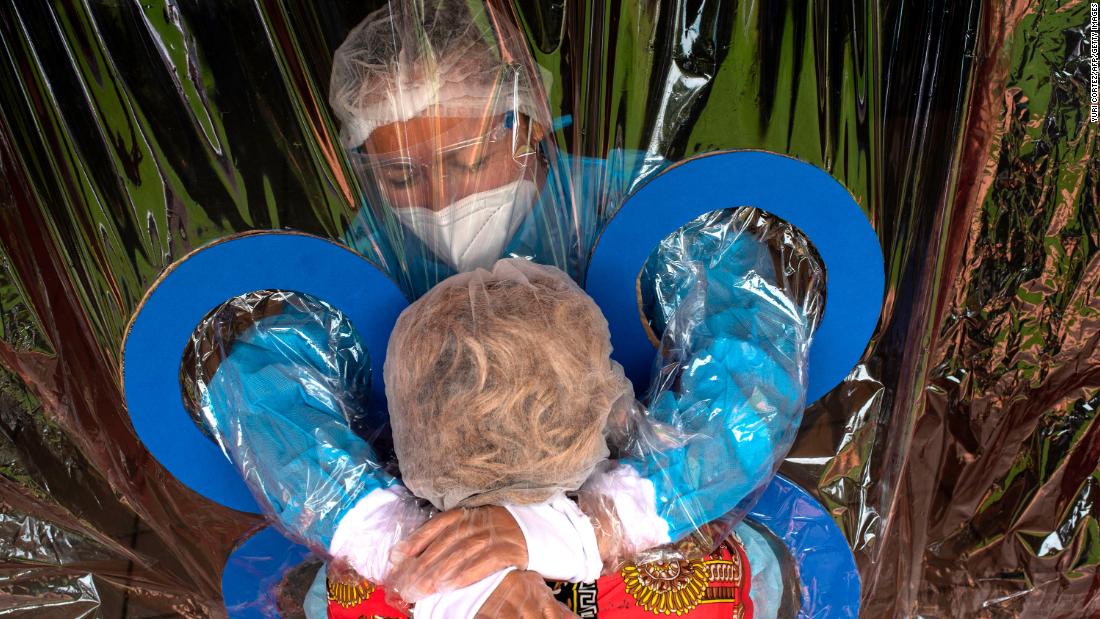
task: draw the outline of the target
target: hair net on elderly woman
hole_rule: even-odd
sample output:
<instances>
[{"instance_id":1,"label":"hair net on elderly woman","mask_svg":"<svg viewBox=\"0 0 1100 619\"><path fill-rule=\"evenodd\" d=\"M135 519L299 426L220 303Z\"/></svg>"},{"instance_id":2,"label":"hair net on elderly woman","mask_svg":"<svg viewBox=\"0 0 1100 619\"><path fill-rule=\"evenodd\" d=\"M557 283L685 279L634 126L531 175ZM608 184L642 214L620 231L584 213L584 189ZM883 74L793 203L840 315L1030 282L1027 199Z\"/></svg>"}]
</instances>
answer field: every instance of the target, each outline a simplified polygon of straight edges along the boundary
<instances>
[{"instance_id":1,"label":"hair net on elderly woman","mask_svg":"<svg viewBox=\"0 0 1100 619\"><path fill-rule=\"evenodd\" d=\"M491 273L483 270L456 275L433 288L400 316L389 343L384 376L398 462L405 486L440 509L491 504L527 504L545 502L559 492L577 490L609 454L606 438L608 418L615 406L631 406L634 392L621 367L610 358L611 348L607 323L596 304L563 271L520 260L499 261Z\"/></svg>"}]
</instances>

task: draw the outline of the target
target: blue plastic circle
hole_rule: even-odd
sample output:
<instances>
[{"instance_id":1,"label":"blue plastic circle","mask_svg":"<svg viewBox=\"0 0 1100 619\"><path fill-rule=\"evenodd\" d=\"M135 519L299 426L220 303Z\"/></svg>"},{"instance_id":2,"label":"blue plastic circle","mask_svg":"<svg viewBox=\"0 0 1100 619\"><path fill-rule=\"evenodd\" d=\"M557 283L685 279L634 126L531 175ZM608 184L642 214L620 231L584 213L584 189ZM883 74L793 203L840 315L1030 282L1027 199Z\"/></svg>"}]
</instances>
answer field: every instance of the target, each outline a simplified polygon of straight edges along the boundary
<instances>
[{"instance_id":1,"label":"blue plastic circle","mask_svg":"<svg viewBox=\"0 0 1100 619\"><path fill-rule=\"evenodd\" d=\"M637 279L646 261L659 242L690 221L706 213L730 207L753 206L776 215L800 229L816 247L827 268L827 306L811 347L807 404L812 403L838 384L860 359L878 321L882 305L885 279L879 240L862 210L843 186L824 171L789 157L758 151L738 151L701 156L672 167L655 178L627 200L599 238L586 278L587 290L603 310L609 322L615 359L622 364L639 393L646 393L655 352L643 325L636 290Z\"/></svg>"},{"instance_id":2,"label":"blue plastic circle","mask_svg":"<svg viewBox=\"0 0 1100 619\"><path fill-rule=\"evenodd\" d=\"M230 298L261 289L282 289L314 295L344 312L361 335L370 355L372 370L372 408L385 406L382 372L387 342L397 317L408 303L396 285L364 257L328 240L296 233L272 232L241 236L207 245L177 262L150 292L136 313L124 345L122 371L126 402L133 427L149 452L181 482L206 497L234 509L256 513L260 510L237 470L214 443L201 432L183 407L179 373L182 354L194 329L207 313Z\"/></svg>"},{"instance_id":3,"label":"blue plastic circle","mask_svg":"<svg viewBox=\"0 0 1100 619\"><path fill-rule=\"evenodd\" d=\"M266 619L279 616L277 598L279 586L288 571L306 559L310 553L307 548L289 541L274 528L267 527L250 537L231 554L222 572L221 582L224 605L228 616L234 619Z\"/></svg>"},{"instance_id":4,"label":"blue plastic circle","mask_svg":"<svg viewBox=\"0 0 1100 619\"><path fill-rule=\"evenodd\" d=\"M860 607L861 583L854 557L843 534L823 506L805 491L786 479L776 475L747 517L764 526L783 542L798 568L798 578L801 588L800 618L841 617L858 617Z\"/></svg>"}]
</instances>

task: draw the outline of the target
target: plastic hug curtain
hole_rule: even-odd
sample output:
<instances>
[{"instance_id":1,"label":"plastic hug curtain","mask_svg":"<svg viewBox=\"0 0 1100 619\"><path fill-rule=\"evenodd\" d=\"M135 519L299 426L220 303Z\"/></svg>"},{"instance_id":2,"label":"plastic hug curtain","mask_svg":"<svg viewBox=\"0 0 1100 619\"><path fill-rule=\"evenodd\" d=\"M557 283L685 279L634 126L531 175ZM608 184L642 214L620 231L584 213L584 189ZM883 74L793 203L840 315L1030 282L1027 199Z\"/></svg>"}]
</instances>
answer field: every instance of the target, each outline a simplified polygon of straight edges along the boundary
<instances>
[{"instance_id":1,"label":"plastic hug curtain","mask_svg":"<svg viewBox=\"0 0 1100 619\"><path fill-rule=\"evenodd\" d=\"M560 254L581 279L602 223L669 164L719 150L763 150L791 156L826 171L851 192L877 232L886 261L886 297L876 334L848 378L809 408L782 473L813 494L844 532L859 565L864 616L1081 617L1099 613L1096 481L1100 436L1095 414L1100 402L1100 197L1096 123L1088 123L1090 6L1088 1L779 3L685 1L492 3L514 31L509 42L525 79L540 83L546 151L508 140L509 155L547 163L585 180L563 188ZM395 162L376 156L357 168L328 97L336 49L379 2L122 2L59 0L0 6L0 540L0 613L29 617L222 616L219 575L229 553L261 520L207 500L177 481L138 441L124 407L119 363L129 321L164 269L200 246L252 230L291 229L349 245L386 271L409 296L418 292L393 238L356 246L348 237L371 191L363 179ZM441 160L452 143L424 146L425 159ZM493 115L509 131L521 126L506 111Z\"/></svg>"}]
</instances>

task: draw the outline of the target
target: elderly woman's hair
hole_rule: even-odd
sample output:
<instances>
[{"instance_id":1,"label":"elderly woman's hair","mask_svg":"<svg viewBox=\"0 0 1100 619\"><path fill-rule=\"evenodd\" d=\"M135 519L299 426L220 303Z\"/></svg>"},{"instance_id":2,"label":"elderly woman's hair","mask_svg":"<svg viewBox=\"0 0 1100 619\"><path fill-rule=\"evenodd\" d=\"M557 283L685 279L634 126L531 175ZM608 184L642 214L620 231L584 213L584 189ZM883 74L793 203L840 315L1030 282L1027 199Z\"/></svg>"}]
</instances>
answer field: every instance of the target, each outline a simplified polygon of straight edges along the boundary
<instances>
[{"instance_id":1,"label":"elderly woman's hair","mask_svg":"<svg viewBox=\"0 0 1100 619\"><path fill-rule=\"evenodd\" d=\"M483 270L457 275L436 286L402 313L390 339L384 373L395 445L404 484L440 509L489 504L542 502L557 492L578 489L597 463L608 456L604 430L612 407L633 402L633 391L620 366L610 359L611 348L607 322L593 300L561 271L520 260L501 260L491 272Z\"/></svg>"}]
</instances>

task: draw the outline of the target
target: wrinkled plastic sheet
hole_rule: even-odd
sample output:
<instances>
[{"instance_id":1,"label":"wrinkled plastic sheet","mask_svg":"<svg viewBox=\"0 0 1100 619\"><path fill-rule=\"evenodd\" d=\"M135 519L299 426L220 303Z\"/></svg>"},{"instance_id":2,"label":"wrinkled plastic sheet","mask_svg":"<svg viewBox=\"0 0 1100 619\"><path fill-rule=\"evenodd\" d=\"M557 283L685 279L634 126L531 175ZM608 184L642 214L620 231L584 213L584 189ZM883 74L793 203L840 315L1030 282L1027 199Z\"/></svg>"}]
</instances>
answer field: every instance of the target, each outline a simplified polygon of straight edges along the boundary
<instances>
[{"instance_id":1,"label":"wrinkled plastic sheet","mask_svg":"<svg viewBox=\"0 0 1100 619\"><path fill-rule=\"evenodd\" d=\"M636 148L674 160L719 149L754 148L789 154L830 171L860 202L883 242L888 289L877 335L848 379L810 409L783 472L816 494L844 530L860 562L865 616L1086 616L1097 613L1096 479L1100 434L1095 418L1100 401L1100 285L1097 126L1087 124L1087 2L976 1L797 5L719 2L523 4L516 12L536 61L553 75L552 107L573 117L558 142L567 152L601 157L614 148ZM117 368L127 321L161 270L193 248L242 230L286 227L338 239L355 213L351 174L336 161L335 127L323 97L332 52L370 7L354 3L58 3L12 3L0 9L0 322L1 610L11 616L216 616L222 613L217 577L230 549L258 520L209 503L175 482L140 446L126 420Z\"/></svg>"}]
</instances>

